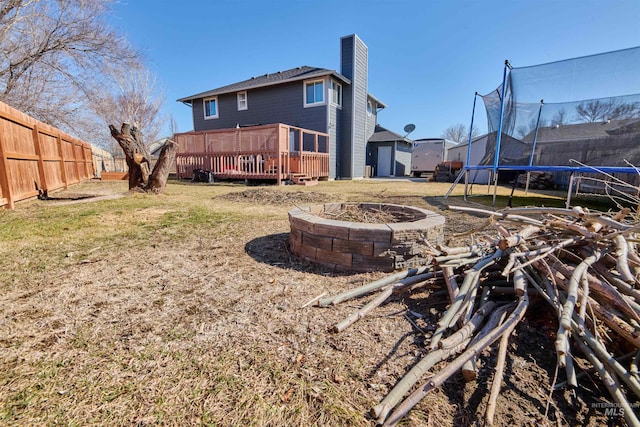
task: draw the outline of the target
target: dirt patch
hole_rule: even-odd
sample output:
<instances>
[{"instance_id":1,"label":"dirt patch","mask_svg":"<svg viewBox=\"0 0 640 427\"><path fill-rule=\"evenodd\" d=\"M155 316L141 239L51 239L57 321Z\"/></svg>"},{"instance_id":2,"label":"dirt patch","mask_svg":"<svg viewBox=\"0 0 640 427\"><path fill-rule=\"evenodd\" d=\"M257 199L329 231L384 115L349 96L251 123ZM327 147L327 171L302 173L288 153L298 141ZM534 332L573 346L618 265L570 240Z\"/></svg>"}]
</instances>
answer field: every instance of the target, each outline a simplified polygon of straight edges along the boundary
<instances>
[{"instance_id":1,"label":"dirt patch","mask_svg":"<svg viewBox=\"0 0 640 427\"><path fill-rule=\"evenodd\" d=\"M322 293L335 294L384 276L378 273L345 274L301 262L289 252L287 211L291 206L353 199L340 193L261 188L239 191L225 187L169 186L169 197L126 198L104 205L99 217L114 236L101 235L99 229L62 232L60 236L48 235L43 242L16 242L0 247L0 269L3 273L0 296L0 425L72 425L375 426L368 409L379 403L413 364L426 354L424 331L434 327L449 301L437 288L402 293L342 333L330 333L331 327L368 301L367 297L326 309L304 305ZM608 420L590 404L607 396L588 378L576 392L552 392L555 362L552 343L542 326L535 321L543 308L530 311L529 319L518 328L511 344L516 356L510 360L496 418L498 425L604 425ZM488 383L493 367L493 352L481 355L478 381L466 384L458 377L428 396L410 414L404 426L482 426ZM446 236L450 244L471 242L472 236L451 237L485 224L485 218L441 210L443 203L420 196L380 196L378 189L352 198L402 204L436 210L446 216ZM93 215L81 207L52 209L43 221L59 217ZM14 227L14 216L29 225L29 208L3 217L0 227ZM186 213L209 212L208 220L190 224ZM248 204L256 205L264 215L246 214ZM131 229L123 218L140 213ZM175 213L173 222L159 220L167 213Z\"/></svg>"},{"instance_id":2,"label":"dirt patch","mask_svg":"<svg viewBox=\"0 0 640 427\"><path fill-rule=\"evenodd\" d=\"M253 203L271 205L300 206L306 204L310 204L323 203L335 200L335 196L326 193L311 191L287 191L275 190L267 188L261 188L259 189L253 189L230 193L220 196L221 199L237 202Z\"/></svg>"},{"instance_id":3,"label":"dirt patch","mask_svg":"<svg viewBox=\"0 0 640 427\"><path fill-rule=\"evenodd\" d=\"M51 205L59 206L76 204L85 203L89 203L107 200L112 200L124 197L128 194L124 193L107 195L77 194L72 194L65 197L60 196L56 197L48 197L42 200Z\"/></svg>"}]
</instances>

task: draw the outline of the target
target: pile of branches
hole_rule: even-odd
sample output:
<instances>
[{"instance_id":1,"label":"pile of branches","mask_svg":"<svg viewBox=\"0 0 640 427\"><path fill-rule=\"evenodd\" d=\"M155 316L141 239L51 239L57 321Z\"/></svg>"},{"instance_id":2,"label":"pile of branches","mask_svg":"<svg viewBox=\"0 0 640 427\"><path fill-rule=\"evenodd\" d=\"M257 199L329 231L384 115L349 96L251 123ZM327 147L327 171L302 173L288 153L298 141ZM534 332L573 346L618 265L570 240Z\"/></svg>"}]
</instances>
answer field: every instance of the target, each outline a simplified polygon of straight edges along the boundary
<instances>
[{"instance_id":1,"label":"pile of branches","mask_svg":"<svg viewBox=\"0 0 640 427\"><path fill-rule=\"evenodd\" d=\"M547 172L537 172L533 171L528 174L524 173L519 174L516 180L516 184L520 187L527 187L527 178L529 181L529 188L534 189L555 189L555 183L552 174Z\"/></svg>"},{"instance_id":2,"label":"pile of branches","mask_svg":"<svg viewBox=\"0 0 640 427\"><path fill-rule=\"evenodd\" d=\"M489 216L483 230L473 230L474 244L463 247L433 247L433 261L430 265L396 273L353 290L319 300L317 305L325 307L368 294L378 293L370 302L333 327L334 332L340 332L388 300L393 294L426 286L446 286L451 303L440 318L433 334L427 338L428 352L409 371L383 400L371 410L372 417L385 426L394 426L424 397L459 371L468 380L476 379L475 358L499 340L496 366L485 415L487 424L492 425L504 370L509 338L529 307L531 298L543 298L557 317L558 326L555 344L558 368L566 373L566 387L579 387L572 352L579 353L590 363L630 426L640 426L630 402L640 398L640 377L637 370L640 356L640 290L638 290L640 267L636 236L640 229L629 209L607 214L592 212L582 208L512 208L496 211L457 207L450 209ZM443 367L433 373L419 386L414 386L439 362ZM619 350L627 346L632 351L624 358L620 358Z\"/></svg>"}]
</instances>

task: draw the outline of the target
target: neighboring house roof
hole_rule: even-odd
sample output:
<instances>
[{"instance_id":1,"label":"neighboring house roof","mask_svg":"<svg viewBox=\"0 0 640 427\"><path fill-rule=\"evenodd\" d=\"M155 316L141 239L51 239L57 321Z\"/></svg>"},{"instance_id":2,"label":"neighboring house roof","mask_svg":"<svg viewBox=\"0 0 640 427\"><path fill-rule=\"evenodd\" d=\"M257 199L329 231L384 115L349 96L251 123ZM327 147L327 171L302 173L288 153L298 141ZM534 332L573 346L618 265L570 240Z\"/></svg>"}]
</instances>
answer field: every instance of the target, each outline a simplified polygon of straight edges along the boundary
<instances>
[{"instance_id":1,"label":"neighboring house roof","mask_svg":"<svg viewBox=\"0 0 640 427\"><path fill-rule=\"evenodd\" d=\"M381 142L400 141L408 143L412 142L411 140L387 129L379 125L375 126L374 134L370 137L368 142Z\"/></svg>"},{"instance_id":2,"label":"neighboring house roof","mask_svg":"<svg viewBox=\"0 0 640 427\"><path fill-rule=\"evenodd\" d=\"M155 156L159 155L159 150L164 146L166 142L169 138L163 138L148 144L148 148L151 155Z\"/></svg>"},{"instance_id":3,"label":"neighboring house roof","mask_svg":"<svg viewBox=\"0 0 640 427\"><path fill-rule=\"evenodd\" d=\"M195 99L258 88L296 81L322 77L330 75L347 84L351 84L350 80L343 76L335 70L306 66L302 66L291 69L274 73L266 74L228 85L222 87L179 99L176 101L181 102L189 103Z\"/></svg>"},{"instance_id":4,"label":"neighboring house roof","mask_svg":"<svg viewBox=\"0 0 640 427\"><path fill-rule=\"evenodd\" d=\"M440 141L444 141L445 147L446 149L453 148L459 145L455 142L447 139L439 138L419 138L421 139L416 139L412 142L417 142L417 143L421 142ZM466 142L462 144L459 144L461 145L468 145Z\"/></svg>"},{"instance_id":5,"label":"neighboring house roof","mask_svg":"<svg viewBox=\"0 0 640 427\"><path fill-rule=\"evenodd\" d=\"M473 138L472 139L471 143L473 144L477 142L487 138L488 136L488 134L484 134ZM468 142L463 142L459 144L460 146L467 145L468 145Z\"/></svg>"},{"instance_id":6,"label":"neighboring house roof","mask_svg":"<svg viewBox=\"0 0 640 427\"><path fill-rule=\"evenodd\" d=\"M466 141L459 143L455 143L454 141L450 141L446 140L450 143L454 145L447 145L447 149L454 149L456 150L461 149L466 150L470 147L468 141ZM488 134L485 134L475 137L472 138L471 143L472 145L477 143L481 141L486 141L488 137Z\"/></svg>"},{"instance_id":7,"label":"neighboring house roof","mask_svg":"<svg viewBox=\"0 0 640 427\"><path fill-rule=\"evenodd\" d=\"M623 133L637 131L639 120L635 119L613 120L606 122L583 123L548 127L542 127L538 129L537 141L541 142L554 141L571 141L604 138L608 136ZM523 141L528 142L532 142L536 131L524 136Z\"/></svg>"}]
</instances>

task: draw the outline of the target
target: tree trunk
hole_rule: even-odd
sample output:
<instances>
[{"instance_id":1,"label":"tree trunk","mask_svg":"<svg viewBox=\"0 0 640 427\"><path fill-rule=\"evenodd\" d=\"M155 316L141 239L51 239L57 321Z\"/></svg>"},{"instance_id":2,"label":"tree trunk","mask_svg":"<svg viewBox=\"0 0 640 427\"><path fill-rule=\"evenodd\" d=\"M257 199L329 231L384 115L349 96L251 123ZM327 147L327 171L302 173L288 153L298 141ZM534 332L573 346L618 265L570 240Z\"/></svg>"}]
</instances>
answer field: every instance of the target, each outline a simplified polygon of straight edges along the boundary
<instances>
[{"instance_id":1,"label":"tree trunk","mask_svg":"<svg viewBox=\"0 0 640 427\"><path fill-rule=\"evenodd\" d=\"M175 159L175 155L177 144L171 140L167 140L162 149L153 171L150 174L150 153L148 149L141 140L141 136L136 128L131 126L127 123L123 123L121 129L117 130L114 125L109 126L112 136L118 143L123 150L128 168L129 178L129 190L133 190L139 188L147 192L159 193L163 191L166 185L171 165Z\"/></svg>"},{"instance_id":2,"label":"tree trunk","mask_svg":"<svg viewBox=\"0 0 640 427\"><path fill-rule=\"evenodd\" d=\"M147 186L147 191L157 193L164 191L171 167L175 160L175 156L178 143L168 138L162 148L157 161L151 174Z\"/></svg>"}]
</instances>

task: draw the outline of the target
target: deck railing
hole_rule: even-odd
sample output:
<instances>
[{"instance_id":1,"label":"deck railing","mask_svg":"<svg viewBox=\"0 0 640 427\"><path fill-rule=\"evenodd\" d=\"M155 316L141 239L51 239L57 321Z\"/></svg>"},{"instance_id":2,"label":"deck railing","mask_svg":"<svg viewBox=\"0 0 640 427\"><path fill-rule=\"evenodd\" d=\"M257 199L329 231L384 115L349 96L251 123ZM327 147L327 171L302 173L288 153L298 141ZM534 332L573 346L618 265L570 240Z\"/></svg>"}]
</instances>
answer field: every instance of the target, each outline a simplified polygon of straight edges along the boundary
<instances>
[{"instance_id":1,"label":"deck railing","mask_svg":"<svg viewBox=\"0 0 640 427\"><path fill-rule=\"evenodd\" d=\"M176 169L178 178L191 178L195 170L199 169L210 172L214 177L222 179L275 180L279 185L282 181L300 177L312 179L329 177L329 138L328 134L282 124L274 124L252 127L191 132L174 135L174 140L179 144L176 156Z\"/></svg>"}]
</instances>

